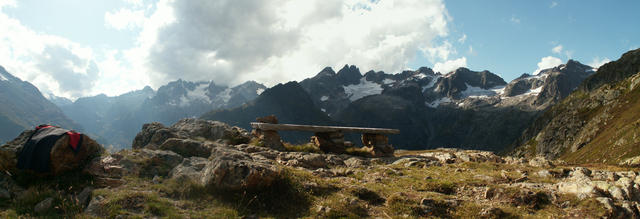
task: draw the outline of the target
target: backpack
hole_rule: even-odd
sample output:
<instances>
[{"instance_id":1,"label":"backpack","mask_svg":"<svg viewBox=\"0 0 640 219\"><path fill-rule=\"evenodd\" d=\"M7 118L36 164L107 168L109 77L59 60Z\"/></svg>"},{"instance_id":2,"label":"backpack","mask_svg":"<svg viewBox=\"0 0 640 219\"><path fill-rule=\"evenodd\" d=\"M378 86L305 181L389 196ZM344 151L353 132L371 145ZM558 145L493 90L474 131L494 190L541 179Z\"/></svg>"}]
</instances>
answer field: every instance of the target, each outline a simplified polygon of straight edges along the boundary
<instances>
[{"instance_id":1,"label":"backpack","mask_svg":"<svg viewBox=\"0 0 640 219\"><path fill-rule=\"evenodd\" d=\"M28 138L19 154L17 166L20 169L27 169L42 173L49 172L51 162L50 157L51 151L56 142L65 135L69 135L69 146L76 154L78 149L82 144L82 134L55 126L47 125L40 125L35 128L35 132Z\"/></svg>"}]
</instances>

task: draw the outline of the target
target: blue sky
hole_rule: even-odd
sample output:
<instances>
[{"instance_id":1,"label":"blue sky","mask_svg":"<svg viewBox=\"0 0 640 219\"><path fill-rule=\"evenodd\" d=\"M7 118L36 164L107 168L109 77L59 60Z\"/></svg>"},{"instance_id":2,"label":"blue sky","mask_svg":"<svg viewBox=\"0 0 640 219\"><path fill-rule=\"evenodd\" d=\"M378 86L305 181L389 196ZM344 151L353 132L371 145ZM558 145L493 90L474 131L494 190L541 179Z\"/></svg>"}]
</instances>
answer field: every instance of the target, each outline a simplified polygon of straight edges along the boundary
<instances>
[{"instance_id":1,"label":"blue sky","mask_svg":"<svg viewBox=\"0 0 640 219\"><path fill-rule=\"evenodd\" d=\"M468 68L479 70L486 69L504 76L508 81L524 73L530 73L537 68L537 64L542 57L553 56L561 59L565 62L570 58L586 64L606 58L614 60L626 51L640 47L640 1L627 0L617 1L578 0L564 1L510 1L506 0L480 1L468 0L464 1L446 1L447 8L452 18L452 37L467 34L465 45L455 44L460 56L467 56ZM552 52L552 48L562 45L563 50L560 54ZM473 54L468 52L468 46L473 47Z\"/></svg>"},{"instance_id":2,"label":"blue sky","mask_svg":"<svg viewBox=\"0 0 640 219\"><path fill-rule=\"evenodd\" d=\"M462 0L452 1L426 0L343 0L274 1L140 0L88 1L78 0L50 1L23 0L0 0L0 31L7 34L0 35L0 64L15 75L36 85L45 93L72 98L103 93L115 95L150 85L155 88L173 80L212 80L219 84L232 86L251 79L268 85L311 77L325 66L339 68L345 64L355 64L364 72L371 70L383 70L389 73L426 66L445 73L458 67L467 67L473 70L489 70L509 81L522 74L563 63L571 58L586 64L598 65L619 58L622 53L640 47L640 1L625 0L617 1L570 0L516 1L497 0L489 1Z\"/></svg>"}]
</instances>

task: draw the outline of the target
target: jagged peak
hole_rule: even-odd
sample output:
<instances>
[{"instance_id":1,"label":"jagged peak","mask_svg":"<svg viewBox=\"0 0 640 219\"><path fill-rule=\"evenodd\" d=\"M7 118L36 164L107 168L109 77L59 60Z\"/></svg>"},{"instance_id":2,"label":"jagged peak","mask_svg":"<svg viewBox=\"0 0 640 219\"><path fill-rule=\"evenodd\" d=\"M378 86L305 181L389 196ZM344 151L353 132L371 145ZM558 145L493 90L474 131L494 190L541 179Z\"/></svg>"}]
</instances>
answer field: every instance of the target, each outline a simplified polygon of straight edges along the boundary
<instances>
[{"instance_id":1,"label":"jagged peak","mask_svg":"<svg viewBox=\"0 0 640 219\"><path fill-rule=\"evenodd\" d=\"M455 70L450 72L449 74L456 74L468 72L472 72L471 70L465 67L460 67Z\"/></svg>"},{"instance_id":2,"label":"jagged peak","mask_svg":"<svg viewBox=\"0 0 640 219\"><path fill-rule=\"evenodd\" d=\"M334 70L333 71L332 67L326 67L320 71L317 75L318 76L328 75L331 76L336 74Z\"/></svg>"},{"instance_id":3,"label":"jagged peak","mask_svg":"<svg viewBox=\"0 0 640 219\"><path fill-rule=\"evenodd\" d=\"M362 76L358 68L354 65L346 65L336 73L338 74L336 75L342 75L347 74L352 75L350 74Z\"/></svg>"},{"instance_id":4,"label":"jagged peak","mask_svg":"<svg viewBox=\"0 0 640 219\"><path fill-rule=\"evenodd\" d=\"M566 64L563 65L567 67L565 68L581 68L581 69L585 68L589 68L590 69L594 67L592 67L581 63L581 62L571 59L569 59Z\"/></svg>"},{"instance_id":5,"label":"jagged peak","mask_svg":"<svg viewBox=\"0 0 640 219\"><path fill-rule=\"evenodd\" d=\"M532 75L527 73L523 73L523 74L515 79L514 80L522 79L524 78L528 78L532 76L534 75Z\"/></svg>"},{"instance_id":6,"label":"jagged peak","mask_svg":"<svg viewBox=\"0 0 640 219\"><path fill-rule=\"evenodd\" d=\"M435 73L431 68L425 67L420 67L417 71L417 72L427 75L435 75Z\"/></svg>"}]
</instances>

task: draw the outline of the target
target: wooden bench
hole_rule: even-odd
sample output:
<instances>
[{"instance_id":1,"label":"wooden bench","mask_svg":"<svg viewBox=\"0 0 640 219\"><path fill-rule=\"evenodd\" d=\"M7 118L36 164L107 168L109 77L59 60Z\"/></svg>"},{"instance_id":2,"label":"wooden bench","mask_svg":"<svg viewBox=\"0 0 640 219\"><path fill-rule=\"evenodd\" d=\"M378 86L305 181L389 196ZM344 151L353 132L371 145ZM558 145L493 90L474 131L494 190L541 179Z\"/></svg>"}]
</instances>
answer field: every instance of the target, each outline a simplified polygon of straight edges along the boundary
<instances>
[{"instance_id":1,"label":"wooden bench","mask_svg":"<svg viewBox=\"0 0 640 219\"><path fill-rule=\"evenodd\" d=\"M361 139L364 146L374 157L393 156L393 148L388 142L387 134L398 134L401 132L397 129L374 128L354 127L326 126L286 124L274 124L270 123L252 122L251 127L259 132L270 131L274 132L281 131L303 131L314 132L314 135L311 141L323 151L325 152L340 153L344 153L346 149L344 137L344 132L349 132L362 133Z\"/></svg>"}]
</instances>

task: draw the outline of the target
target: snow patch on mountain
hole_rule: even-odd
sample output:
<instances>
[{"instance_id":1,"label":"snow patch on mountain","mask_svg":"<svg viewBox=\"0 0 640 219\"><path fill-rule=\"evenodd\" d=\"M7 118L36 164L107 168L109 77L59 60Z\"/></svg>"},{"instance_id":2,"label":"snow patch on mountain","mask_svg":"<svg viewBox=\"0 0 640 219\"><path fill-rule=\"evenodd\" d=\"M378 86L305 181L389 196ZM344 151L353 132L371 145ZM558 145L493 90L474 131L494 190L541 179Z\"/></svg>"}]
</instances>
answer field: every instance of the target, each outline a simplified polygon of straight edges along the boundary
<instances>
[{"instance_id":1,"label":"snow patch on mountain","mask_svg":"<svg viewBox=\"0 0 640 219\"><path fill-rule=\"evenodd\" d=\"M432 108L437 108L440 104L445 103L449 103L453 101L451 99L447 97L442 97L444 98L438 99L430 103L428 102L425 103L426 106Z\"/></svg>"},{"instance_id":2,"label":"snow patch on mountain","mask_svg":"<svg viewBox=\"0 0 640 219\"><path fill-rule=\"evenodd\" d=\"M231 98L231 94L232 90L231 88L228 88L226 89L218 94L217 94L215 99L218 100L222 101L224 103L228 103Z\"/></svg>"},{"instance_id":3,"label":"snow patch on mountain","mask_svg":"<svg viewBox=\"0 0 640 219\"><path fill-rule=\"evenodd\" d=\"M392 79L385 79L381 82L386 85L389 84L395 83L396 81Z\"/></svg>"},{"instance_id":4,"label":"snow patch on mountain","mask_svg":"<svg viewBox=\"0 0 640 219\"><path fill-rule=\"evenodd\" d=\"M543 86L540 86L540 87L533 89L531 89L523 94L521 95L537 95L541 93Z\"/></svg>"},{"instance_id":5,"label":"snow patch on mountain","mask_svg":"<svg viewBox=\"0 0 640 219\"><path fill-rule=\"evenodd\" d=\"M259 95L263 92L264 92L265 89L261 88L259 88L256 90L256 94Z\"/></svg>"},{"instance_id":6,"label":"snow patch on mountain","mask_svg":"<svg viewBox=\"0 0 640 219\"><path fill-rule=\"evenodd\" d=\"M535 79L544 80L550 75L546 72L542 73L525 78L527 79Z\"/></svg>"},{"instance_id":7,"label":"snow patch on mountain","mask_svg":"<svg viewBox=\"0 0 640 219\"><path fill-rule=\"evenodd\" d=\"M319 99L322 101L325 101L329 99L329 97L327 96L323 96Z\"/></svg>"},{"instance_id":8,"label":"snow patch on mountain","mask_svg":"<svg viewBox=\"0 0 640 219\"><path fill-rule=\"evenodd\" d=\"M366 78L362 77L364 78L360 79L360 83L358 84L353 85L343 86L345 92L351 101L353 101L357 100L366 96L380 94L382 93L383 89L380 84L366 80Z\"/></svg>"},{"instance_id":9,"label":"snow patch on mountain","mask_svg":"<svg viewBox=\"0 0 640 219\"><path fill-rule=\"evenodd\" d=\"M200 100L210 104L212 103L211 99L207 96L207 89L209 85L207 84L202 84L197 86L196 86L194 90L187 90L187 93L180 98L180 104L178 104L182 107L188 106L194 101Z\"/></svg>"},{"instance_id":10,"label":"snow patch on mountain","mask_svg":"<svg viewBox=\"0 0 640 219\"><path fill-rule=\"evenodd\" d=\"M8 81L8 79L1 71L0 74L0 81Z\"/></svg>"},{"instance_id":11,"label":"snow patch on mountain","mask_svg":"<svg viewBox=\"0 0 640 219\"><path fill-rule=\"evenodd\" d=\"M461 95L465 98L484 98L499 95L503 93L504 91L505 86L497 86L493 88L489 89L484 89L479 87L475 87L465 83L467 87L465 90L461 92Z\"/></svg>"},{"instance_id":12,"label":"snow patch on mountain","mask_svg":"<svg viewBox=\"0 0 640 219\"><path fill-rule=\"evenodd\" d=\"M429 76L430 80L430 82L426 85L422 87L422 92L424 92L428 89L432 88L436 83L441 76Z\"/></svg>"}]
</instances>

